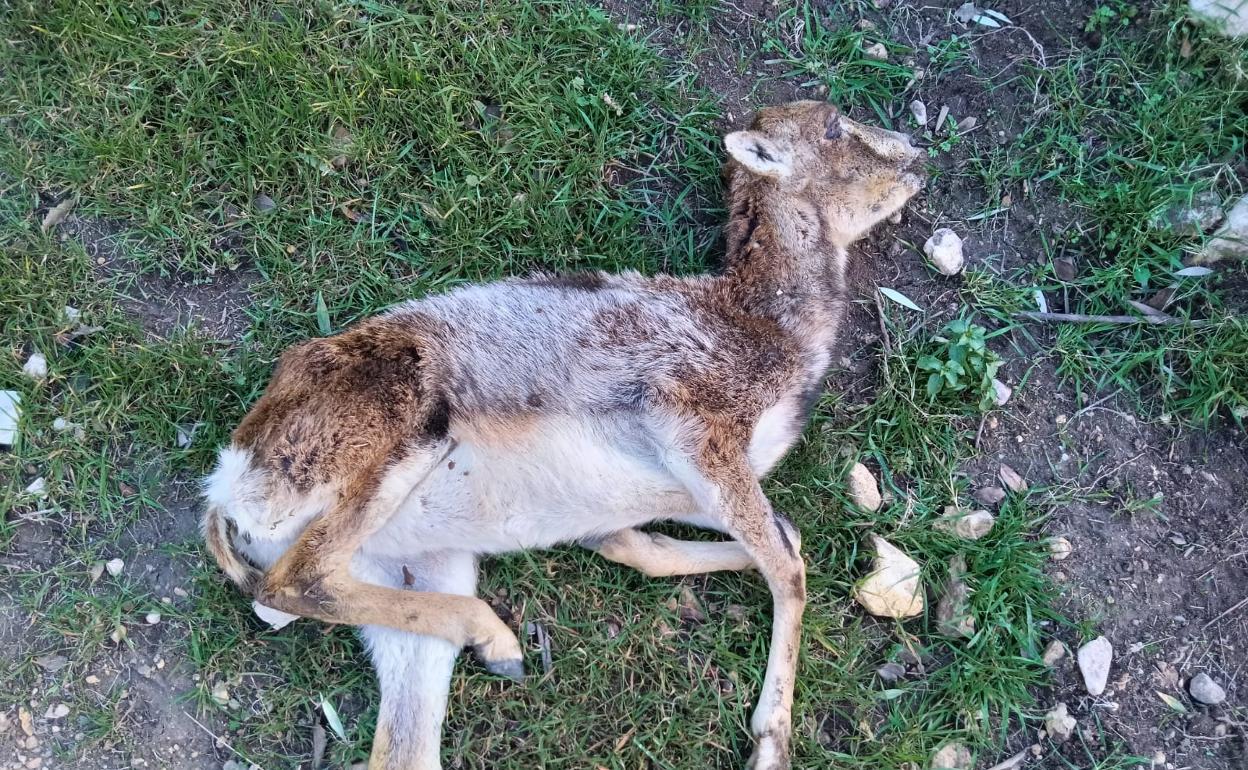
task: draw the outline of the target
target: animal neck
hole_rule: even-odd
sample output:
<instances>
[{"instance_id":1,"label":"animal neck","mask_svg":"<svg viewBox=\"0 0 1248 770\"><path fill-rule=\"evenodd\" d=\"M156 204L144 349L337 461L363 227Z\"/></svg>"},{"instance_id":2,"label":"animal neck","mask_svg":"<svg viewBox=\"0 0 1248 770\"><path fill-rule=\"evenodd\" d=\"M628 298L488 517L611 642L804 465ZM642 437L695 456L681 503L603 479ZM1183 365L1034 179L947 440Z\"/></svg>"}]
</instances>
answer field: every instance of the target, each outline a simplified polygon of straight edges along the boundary
<instances>
[{"instance_id":1,"label":"animal neck","mask_svg":"<svg viewBox=\"0 0 1248 770\"><path fill-rule=\"evenodd\" d=\"M742 309L749 313L775 318L786 326L802 326L806 332L821 330L830 331L838 319L846 296L846 248L829 238L827 223L816 205L800 196L779 189L772 180L749 177L739 170L731 180L729 193L730 215L726 231L726 252L723 277Z\"/></svg>"}]
</instances>

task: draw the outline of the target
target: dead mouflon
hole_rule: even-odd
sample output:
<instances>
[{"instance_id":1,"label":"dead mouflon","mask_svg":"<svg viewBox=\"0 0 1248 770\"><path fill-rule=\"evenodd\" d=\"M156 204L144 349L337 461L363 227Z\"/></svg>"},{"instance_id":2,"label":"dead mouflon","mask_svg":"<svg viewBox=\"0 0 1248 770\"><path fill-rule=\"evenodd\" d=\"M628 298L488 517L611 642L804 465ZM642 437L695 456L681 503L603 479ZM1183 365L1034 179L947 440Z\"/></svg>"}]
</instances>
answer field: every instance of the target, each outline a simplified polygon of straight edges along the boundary
<instances>
[{"instance_id":1,"label":"dead mouflon","mask_svg":"<svg viewBox=\"0 0 1248 770\"><path fill-rule=\"evenodd\" d=\"M750 768L788 768L792 703L806 576L796 526L772 509L758 482L793 445L820 390L846 302L847 246L897 211L923 186L909 137L851 121L830 104L805 101L761 110L750 129L726 136L729 219L724 270L718 275L687 277L592 274L512 279L407 302L333 337L305 341L283 353L266 391L239 425L206 484L205 538L224 572L256 598L258 612L360 626L379 677L382 696L370 768L439 769L439 743L454 658L467 644L490 671L520 679L523 659L516 636L475 593L477 556L576 542L653 577L756 568L767 582L775 604L767 672L751 724L756 742ZM731 536L724 542L685 542L639 529L661 519L714 529Z\"/></svg>"}]
</instances>

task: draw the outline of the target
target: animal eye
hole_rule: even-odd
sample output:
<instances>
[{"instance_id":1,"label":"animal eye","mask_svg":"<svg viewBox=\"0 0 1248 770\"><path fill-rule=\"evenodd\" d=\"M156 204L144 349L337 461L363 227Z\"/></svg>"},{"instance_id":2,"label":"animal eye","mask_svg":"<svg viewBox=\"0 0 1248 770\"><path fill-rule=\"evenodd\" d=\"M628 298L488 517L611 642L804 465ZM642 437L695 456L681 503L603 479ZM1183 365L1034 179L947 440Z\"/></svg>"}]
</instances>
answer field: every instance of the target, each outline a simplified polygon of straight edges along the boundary
<instances>
[{"instance_id":1,"label":"animal eye","mask_svg":"<svg viewBox=\"0 0 1248 770\"><path fill-rule=\"evenodd\" d=\"M839 119L839 116L834 115L829 121L826 127L824 138L827 140L834 140L840 138L842 135L842 130Z\"/></svg>"}]
</instances>

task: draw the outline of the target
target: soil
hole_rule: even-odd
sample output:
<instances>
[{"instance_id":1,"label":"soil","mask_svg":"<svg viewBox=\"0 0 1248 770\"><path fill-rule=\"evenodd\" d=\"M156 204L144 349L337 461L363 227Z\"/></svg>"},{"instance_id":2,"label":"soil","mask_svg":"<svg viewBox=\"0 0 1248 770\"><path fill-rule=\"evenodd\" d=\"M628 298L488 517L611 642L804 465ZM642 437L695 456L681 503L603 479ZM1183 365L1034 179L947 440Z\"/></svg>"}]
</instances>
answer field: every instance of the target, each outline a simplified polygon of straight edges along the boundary
<instances>
[{"instance_id":1,"label":"soil","mask_svg":"<svg viewBox=\"0 0 1248 770\"><path fill-rule=\"evenodd\" d=\"M1059 381L1049 348L1055 329L1036 328L998 343L1008 362L1001 377L1015 387L1013 398L997 422L987 421L980 437L982 454L965 469L976 485L994 484L999 463L1007 463L1032 483L1065 491L1070 499L1046 524L1047 534L1069 538L1074 555L1053 565L1053 576L1065 589L1058 602L1068 618L1092 621L1114 646L1115 659L1107 692L1089 697L1072 660L1080 638L1077 628L1056 629L1073 652L1055 666L1055 688L1035 693L1041 711L1064 701L1081 727L1090 756L1102 756L1102 730L1157 767L1219 770L1248 767L1248 668L1248 441L1229 427L1200 432L1140 421L1111 393L1076 394ZM967 177L945 174L908 211L901 225L884 227L861 245L863 297L876 285L892 286L931 310L957 311L957 280L936 277L915 249L938 226L951 226L964 236L969 259L1001 268L1041 259L1040 240L1079 223L1058 201L1027 198L1021 190L985 190ZM192 722L193 705L181 701L193 688L193 672L183 653L167 645L160 626L135 630L132 651L118 655L97 673L105 685L119 677L130 694L116 706L136 740L76 758L76 767L217 767L229 756L209 734L221 726ZM955 4L877 1L842 5L845 23L893 17L918 66L926 66L925 41L954 27L969 43L976 71L997 81L1020 61L1087 44L1081 25L1097 4L1091 0L1009 0L992 4L1018 25L1002 30L963 29L949 18ZM824 98L813 89L796 87L761 49L765 29L781 9L764 0L738 0L713 11L695 63L704 85L721 99L722 129L743 127L752 108L795 98ZM244 329L249 273L243 269L205 284L174 277L131 276L127 309L146 330L165 337L191 322L221 339L237 339ZM966 163L978 146L1012 137L1031 114L1032 96L1013 84L988 92L981 83L962 74L919 83L906 99L922 98L933 115L945 104L956 118L977 116L980 128L965 142L935 161L949 171ZM190 494L170 488L166 513L135 526L129 570L156 596L168 596L187 580L192 565L143 544L193 534L195 517ZM609 15L673 53L686 54L681 45L689 19L657 15L649 4L626 0L603 0ZM119 227L72 214L61 229L97 258L103 279L129 269L117 245ZM852 314L844 354L876 337L875 305L863 301ZM1212 708L1195 703L1186 693L1188 680L1205 671L1227 690L1227 703ZM0 756L38 755L52 744L74 756L71 728L29 752L13 745L22 735L15 725L0 735ZM829 384L865 401L877 374L871 366L840 370ZM55 538L33 526L21 526L12 559L38 563L42 545ZM967 222L966 217L998 205L1006 193L1015 201L1005 217ZM1034 730L1011 735L1003 759L1038 742ZM1066 768L1065 760L1047 750L1027 767ZM1248 282L1240 280L1227 304L1245 307ZM1166 705L1157 692L1177 698L1185 714ZM41 737L50 725L35 714ZM0 641L14 631L3 622ZM980 758L985 768L999 759ZM44 767L63 765L49 757Z\"/></svg>"},{"instance_id":2,"label":"soil","mask_svg":"<svg viewBox=\"0 0 1248 770\"><path fill-rule=\"evenodd\" d=\"M219 340L238 340L249 325L245 310L250 304L249 287L257 278L250 269L224 270L208 278L175 272L171 273L142 269L130 255L136 244L124 223L105 218L71 214L58 227L58 237L63 241L76 241L93 261L100 280L114 285L118 298L128 315L150 335L166 339L190 328ZM231 237L222 238L222 248L227 247ZM56 204L49 200L45 208Z\"/></svg>"}]
</instances>

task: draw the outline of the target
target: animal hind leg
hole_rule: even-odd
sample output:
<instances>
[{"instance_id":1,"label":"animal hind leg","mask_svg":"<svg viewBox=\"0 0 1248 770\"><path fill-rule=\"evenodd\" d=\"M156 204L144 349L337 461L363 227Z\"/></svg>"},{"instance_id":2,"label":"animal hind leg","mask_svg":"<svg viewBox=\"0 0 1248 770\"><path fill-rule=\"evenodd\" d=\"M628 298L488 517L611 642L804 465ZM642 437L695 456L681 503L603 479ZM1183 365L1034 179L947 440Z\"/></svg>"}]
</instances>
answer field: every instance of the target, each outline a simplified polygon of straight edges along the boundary
<instances>
[{"instance_id":1,"label":"animal hind leg","mask_svg":"<svg viewBox=\"0 0 1248 770\"><path fill-rule=\"evenodd\" d=\"M265 575L255 595L261 604L292 614L340 624L384 626L413 633L439 637L458 647L469 645L489 671L518 679L524 675L520 642L484 601L474 597L432 592L405 591L366 583L351 575L351 561L364 542L386 522L413 487L446 455L445 444L435 449L418 450L396 464L383 462L360 473L334 507L311 523Z\"/></svg>"},{"instance_id":2,"label":"animal hind leg","mask_svg":"<svg viewBox=\"0 0 1248 770\"><path fill-rule=\"evenodd\" d=\"M662 577L697 574L719 571L741 571L755 567L755 563L745 548L735 541L705 542L680 540L658 533L652 533L630 528L612 534L601 540L586 546L609 560L632 567L650 577Z\"/></svg>"},{"instance_id":3,"label":"animal hind leg","mask_svg":"<svg viewBox=\"0 0 1248 770\"><path fill-rule=\"evenodd\" d=\"M370 770L441 770L440 752L442 731L453 668L460 649L444 639L413 634L378 625L361 627L360 634L369 650L380 687L381 698L369 764ZM473 596L476 585L476 562L469 552L442 552L421 555L418 560L404 564L357 560L355 569L363 580L396 587L410 582L413 589Z\"/></svg>"}]
</instances>

